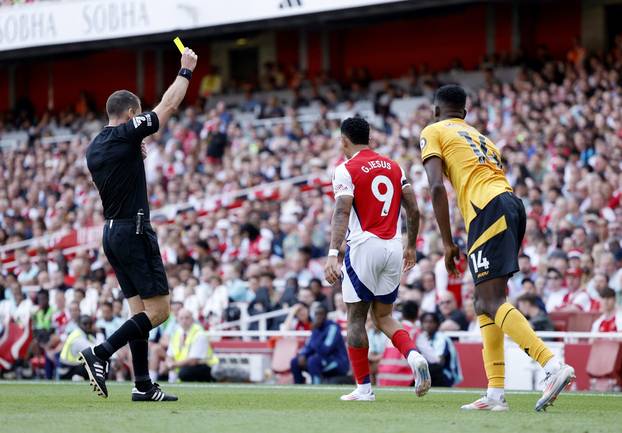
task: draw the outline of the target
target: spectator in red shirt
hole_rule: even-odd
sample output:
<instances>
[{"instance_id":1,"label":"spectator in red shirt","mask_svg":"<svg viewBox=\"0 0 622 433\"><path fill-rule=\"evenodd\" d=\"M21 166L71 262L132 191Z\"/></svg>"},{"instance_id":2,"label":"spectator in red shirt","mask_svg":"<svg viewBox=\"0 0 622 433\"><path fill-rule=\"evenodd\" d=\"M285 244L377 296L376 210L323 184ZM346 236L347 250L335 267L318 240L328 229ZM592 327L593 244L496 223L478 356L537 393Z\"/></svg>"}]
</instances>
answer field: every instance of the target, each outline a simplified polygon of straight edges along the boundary
<instances>
[{"instance_id":1,"label":"spectator in red shirt","mask_svg":"<svg viewBox=\"0 0 622 433\"><path fill-rule=\"evenodd\" d=\"M291 308L286 319L282 325L280 330L290 331L294 331L311 330L312 324L309 312L309 308L306 304L298 303Z\"/></svg>"},{"instance_id":2,"label":"spectator in red shirt","mask_svg":"<svg viewBox=\"0 0 622 433\"><path fill-rule=\"evenodd\" d=\"M600 292L601 299L600 306L600 310L603 314L596 320L592 326L592 332L622 332L622 312L617 308L616 301L616 294L614 290L610 288L606 288Z\"/></svg>"},{"instance_id":3,"label":"spectator in red shirt","mask_svg":"<svg viewBox=\"0 0 622 433\"><path fill-rule=\"evenodd\" d=\"M569 292L564 297L561 306L557 308L560 311L579 311L588 312L593 310L593 303L582 282L582 273L581 269L576 268L570 269L566 272L566 280Z\"/></svg>"}]
</instances>

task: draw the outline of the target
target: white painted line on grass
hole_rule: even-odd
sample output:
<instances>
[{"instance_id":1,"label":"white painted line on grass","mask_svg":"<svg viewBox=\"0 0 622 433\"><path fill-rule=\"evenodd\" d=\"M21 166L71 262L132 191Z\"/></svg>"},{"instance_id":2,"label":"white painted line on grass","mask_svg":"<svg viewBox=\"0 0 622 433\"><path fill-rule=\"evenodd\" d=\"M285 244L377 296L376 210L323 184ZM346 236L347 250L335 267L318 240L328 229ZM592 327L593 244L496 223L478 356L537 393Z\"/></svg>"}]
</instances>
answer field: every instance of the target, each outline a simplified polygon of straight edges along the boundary
<instances>
[{"instance_id":1,"label":"white painted line on grass","mask_svg":"<svg viewBox=\"0 0 622 433\"><path fill-rule=\"evenodd\" d=\"M180 388L228 389L255 390L293 390L316 391L340 391L351 388L351 385L281 385L259 384L231 383L166 383L163 387ZM70 385L85 386L89 382L55 381L15 380L0 380L0 387L4 384L9 385ZM430 390L431 393L438 394L480 394L485 391L481 389L458 389L454 388L442 389L436 388ZM567 394L585 397L609 397L618 398L622 397L622 393L602 393L578 391L572 391ZM376 390L381 393L387 392L396 393L414 393L413 388L401 387L377 387ZM505 392L510 395L541 395L540 391L529 391L511 390ZM108 382L108 387L124 386L129 387L133 384L130 382Z\"/></svg>"}]
</instances>

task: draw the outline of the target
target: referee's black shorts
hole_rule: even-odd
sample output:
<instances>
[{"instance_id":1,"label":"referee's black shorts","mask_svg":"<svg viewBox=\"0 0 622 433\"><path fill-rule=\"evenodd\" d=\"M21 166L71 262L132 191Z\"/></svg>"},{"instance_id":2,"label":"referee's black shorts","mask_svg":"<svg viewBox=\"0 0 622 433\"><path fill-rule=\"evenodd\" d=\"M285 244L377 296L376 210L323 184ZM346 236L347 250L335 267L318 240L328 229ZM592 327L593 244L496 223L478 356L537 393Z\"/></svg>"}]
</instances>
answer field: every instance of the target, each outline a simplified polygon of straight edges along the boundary
<instances>
[{"instance_id":1,"label":"referee's black shorts","mask_svg":"<svg viewBox=\"0 0 622 433\"><path fill-rule=\"evenodd\" d=\"M526 213L522 202L514 193L506 192L495 197L482 209L478 211L477 216L470 222L468 237L468 263L475 285L487 280L511 275L518 271L518 256L525 232L526 224Z\"/></svg>"},{"instance_id":2,"label":"referee's black shorts","mask_svg":"<svg viewBox=\"0 0 622 433\"><path fill-rule=\"evenodd\" d=\"M104 252L115 273L123 293L126 298L138 296L143 299L169 294L168 283L157 240L156 234L149 223L143 223L143 234L136 234L136 222L130 218L121 220L107 220L103 232L103 246Z\"/></svg>"}]
</instances>

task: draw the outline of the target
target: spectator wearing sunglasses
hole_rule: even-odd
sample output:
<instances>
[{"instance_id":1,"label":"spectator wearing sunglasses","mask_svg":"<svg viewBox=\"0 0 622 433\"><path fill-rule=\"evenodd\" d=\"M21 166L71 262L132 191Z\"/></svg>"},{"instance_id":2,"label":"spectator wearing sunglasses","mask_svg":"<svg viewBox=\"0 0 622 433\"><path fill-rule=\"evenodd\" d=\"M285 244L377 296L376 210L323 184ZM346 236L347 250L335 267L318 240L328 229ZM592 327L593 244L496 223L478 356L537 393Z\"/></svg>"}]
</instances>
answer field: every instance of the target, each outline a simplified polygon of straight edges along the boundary
<instances>
[{"instance_id":1,"label":"spectator wearing sunglasses","mask_svg":"<svg viewBox=\"0 0 622 433\"><path fill-rule=\"evenodd\" d=\"M550 312L555 310L563 305L564 299L568 293L568 289L564 285L562 274L557 268L548 268L547 273L545 290L548 294L548 298L546 304L546 310Z\"/></svg>"}]
</instances>

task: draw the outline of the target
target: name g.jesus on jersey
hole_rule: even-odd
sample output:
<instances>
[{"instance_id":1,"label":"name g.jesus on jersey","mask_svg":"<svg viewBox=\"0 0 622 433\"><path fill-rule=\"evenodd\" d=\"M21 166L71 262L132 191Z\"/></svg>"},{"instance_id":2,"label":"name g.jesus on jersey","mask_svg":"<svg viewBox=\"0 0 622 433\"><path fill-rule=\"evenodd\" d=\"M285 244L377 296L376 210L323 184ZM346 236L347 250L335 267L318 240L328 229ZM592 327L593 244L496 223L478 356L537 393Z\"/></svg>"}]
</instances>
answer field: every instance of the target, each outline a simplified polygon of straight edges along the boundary
<instances>
[{"instance_id":1,"label":"name g.jesus on jersey","mask_svg":"<svg viewBox=\"0 0 622 433\"><path fill-rule=\"evenodd\" d=\"M378 160L374 160L376 161L368 161L367 164L370 167L364 166L366 165L361 166L361 170L365 173L369 173L371 170L381 168L391 170L391 163L386 161Z\"/></svg>"}]
</instances>

